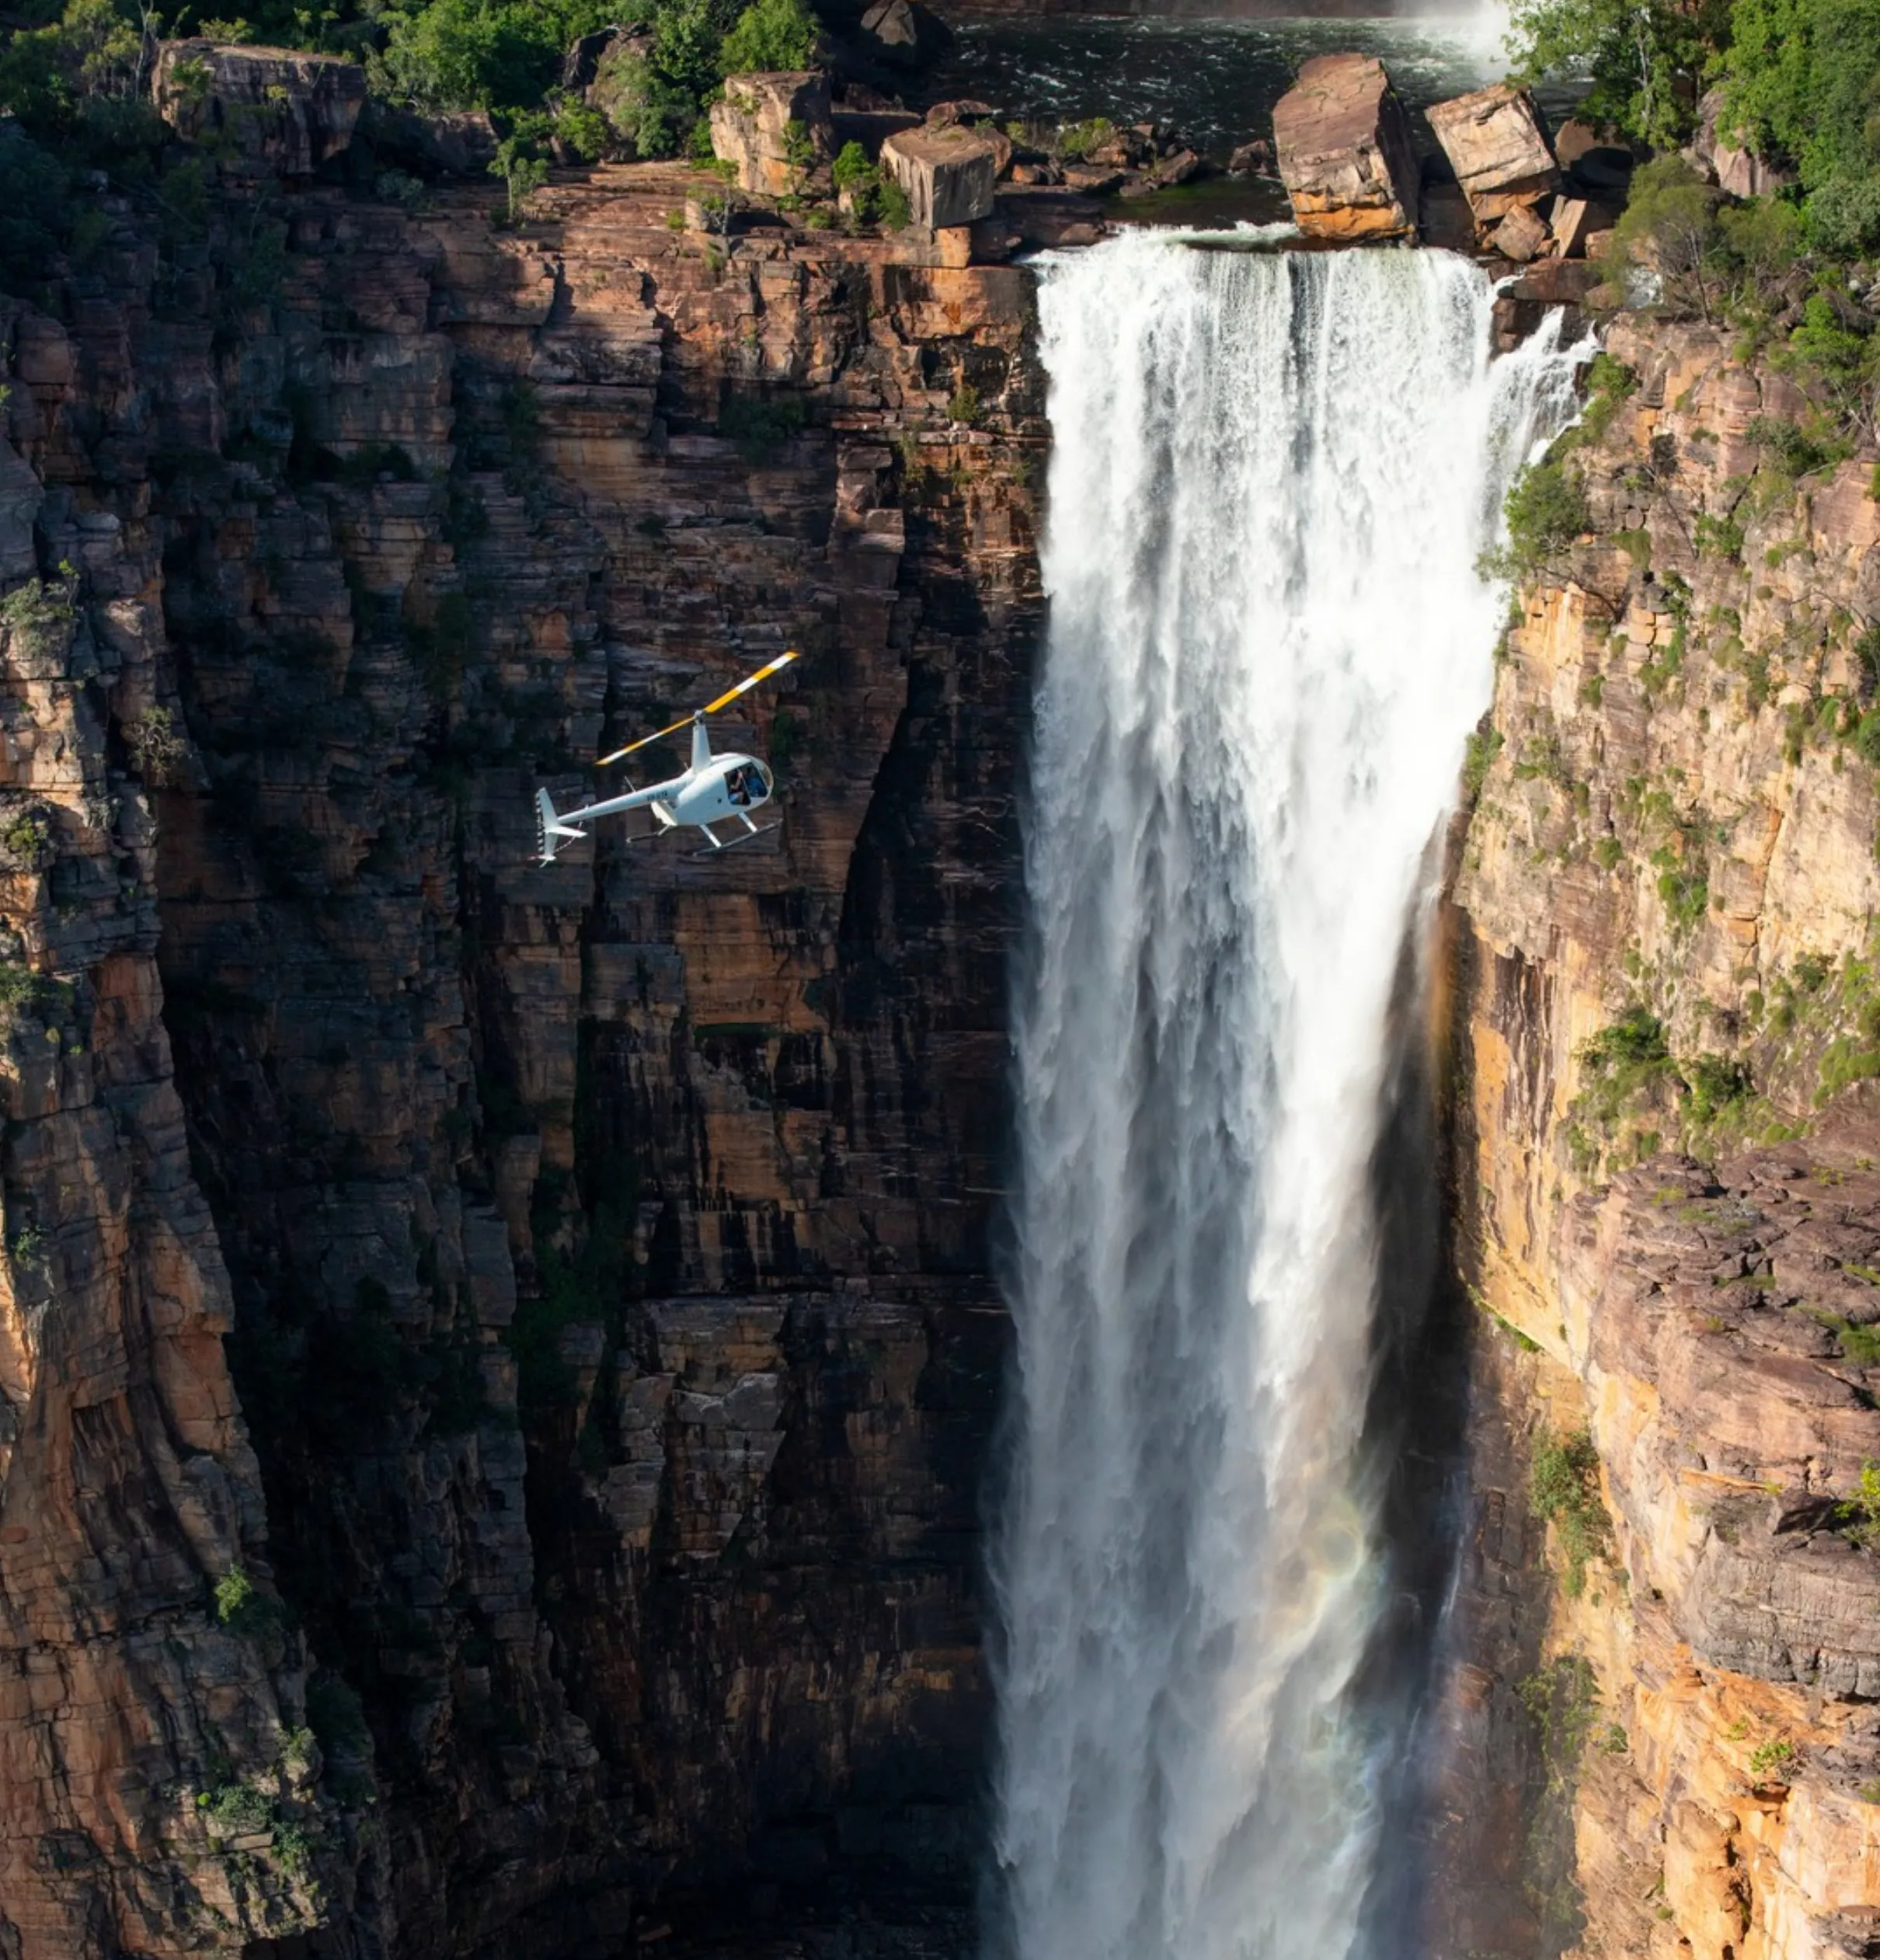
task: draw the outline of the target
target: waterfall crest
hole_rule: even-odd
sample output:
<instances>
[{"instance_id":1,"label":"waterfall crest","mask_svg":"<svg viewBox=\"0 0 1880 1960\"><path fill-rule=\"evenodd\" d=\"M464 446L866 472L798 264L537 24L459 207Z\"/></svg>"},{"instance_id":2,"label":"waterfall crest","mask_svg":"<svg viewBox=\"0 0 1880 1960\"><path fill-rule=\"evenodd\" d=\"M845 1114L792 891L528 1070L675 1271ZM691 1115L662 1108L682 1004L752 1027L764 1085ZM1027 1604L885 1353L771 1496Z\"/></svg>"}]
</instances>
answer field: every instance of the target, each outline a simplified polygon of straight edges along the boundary
<instances>
[{"instance_id":1,"label":"waterfall crest","mask_svg":"<svg viewBox=\"0 0 1880 1960\"><path fill-rule=\"evenodd\" d=\"M1355 1687L1380 1609L1375 1479L1363 1459L1378 1246L1366 1174L1379 1137L1391 997L1473 724L1488 701L1501 601L1474 573L1513 467L1569 399L1570 365L1548 336L1491 365L1488 282L1464 261L1430 251L1269 254L1201 249L1140 232L1050 265L1039 295L1054 439L1043 566L1052 606L1025 856L1031 924L1016 1002L1019 1163L1011 1283L1018 1341L1015 1442L994 1569L1001 1630L996 1885L988 1950L1022 1960L1327 1960L1360 1951L1387 1770L1405 1741Z\"/></svg>"}]
</instances>

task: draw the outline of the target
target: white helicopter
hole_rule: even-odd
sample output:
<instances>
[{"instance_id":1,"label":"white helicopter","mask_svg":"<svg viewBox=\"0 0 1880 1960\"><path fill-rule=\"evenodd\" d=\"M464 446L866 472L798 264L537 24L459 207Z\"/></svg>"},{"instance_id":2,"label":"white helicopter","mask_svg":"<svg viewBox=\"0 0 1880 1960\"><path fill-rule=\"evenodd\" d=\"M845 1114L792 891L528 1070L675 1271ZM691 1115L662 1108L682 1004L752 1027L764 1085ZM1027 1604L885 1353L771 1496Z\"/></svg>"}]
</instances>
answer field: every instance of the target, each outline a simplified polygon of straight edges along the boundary
<instances>
[{"instance_id":1,"label":"white helicopter","mask_svg":"<svg viewBox=\"0 0 1880 1960\"><path fill-rule=\"evenodd\" d=\"M730 840L733 845L778 827L755 824L749 813L768 802L775 789L772 772L764 761L734 752L714 755L710 747L705 719L798 658L796 651L787 651L691 715L598 760L597 768L610 764L690 725L692 731L691 764L683 775L666 782L558 813L546 789L537 790L538 848L541 864L552 863L566 841L584 840L590 833L581 827L603 816L642 807L649 809L663 830L684 825L697 825L715 851L727 848L711 827L725 817L736 817L743 824L743 833Z\"/></svg>"}]
</instances>

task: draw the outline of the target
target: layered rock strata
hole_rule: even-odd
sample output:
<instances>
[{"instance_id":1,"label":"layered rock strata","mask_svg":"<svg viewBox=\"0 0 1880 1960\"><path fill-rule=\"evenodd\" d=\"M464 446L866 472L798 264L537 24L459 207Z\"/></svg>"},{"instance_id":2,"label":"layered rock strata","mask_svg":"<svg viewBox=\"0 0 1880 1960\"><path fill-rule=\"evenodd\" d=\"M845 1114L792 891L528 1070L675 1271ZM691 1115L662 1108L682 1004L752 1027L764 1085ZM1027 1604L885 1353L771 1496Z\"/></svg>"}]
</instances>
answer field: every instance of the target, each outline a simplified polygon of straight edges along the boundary
<instances>
[{"instance_id":1,"label":"layered rock strata","mask_svg":"<svg viewBox=\"0 0 1880 1960\"><path fill-rule=\"evenodd\" d=\"M1301 232L1308 237L1346 243L1413 235L1418 223L1419 170L1412 144L1408 117L1380 62L1361 54L1314 56L1301 65L1295 85L1275 105L1273 125L1278 168Z\"/></svg>"},{"instance_id":2,"label":"layered rock strata","mask_svg":"<svg viewBox=\"0 0 1880 1960\"><path fill-rule=\"evenodd\" d=\"M1880 1732L1871 1711L1880 1661L1880 1568L1868 1467L1880 1460L1880 1182L1873 950L1879 801L1866 726L1880 590L1880 510L1868 493L1875 458L1816 459L1781 440L1802 409L1791 381L1737 360L1722 332L1622 319L1613 326L1579 450L1592 529L1528 590L1499 662L1494 712L1471 761L1479 791L1456 876L1460 1137L1454 1201L1481 1315L1477 1530L1462 1608L1467 1658L1450 1706L1464 1760L1497 1760L1528 1781L1534 1827L1493 1854L1526 1890L1526 1913L1486 1901L1457 1937L1504 1951L1534 1940L1575 1951L1802 1960L1868 1950L1880 1903ZM1550 1604L1519 1576L1541 1534L1564 1582Z\"/></svg>"},{"instance_id":3,"label":"layered rock strata","mask_svg":"<svg viewBox=\"0 0 1880 1960\"><path fill-rule=\"evenodd\" d=\"M323 188L216 208L201 235L159 253L126 204L57 315L9 306L6 563L6 599L9 1106L0 1680L10 1680L0 1947L30 1960L228 1951L292 1932L346 1955L608 1951L705 1896L733 1920L820 1901L959 1910L984 1739L975 1529L1004 1329L984 1267L999 1168L1015 776L1038 602L1029 482L1043 435L1025 274L936 268L933 249L754 226L726 240L684 232L684 173L645 167L546 192L520 230L493 229L484 193L396 209ZM714 736L770 758L782 828L709 862L613 828L546 869L531 858L531 792L584 792L590 756L683 711L787 644L802 650L789 692L742 701Z\"/></svg>"}]
</instances>

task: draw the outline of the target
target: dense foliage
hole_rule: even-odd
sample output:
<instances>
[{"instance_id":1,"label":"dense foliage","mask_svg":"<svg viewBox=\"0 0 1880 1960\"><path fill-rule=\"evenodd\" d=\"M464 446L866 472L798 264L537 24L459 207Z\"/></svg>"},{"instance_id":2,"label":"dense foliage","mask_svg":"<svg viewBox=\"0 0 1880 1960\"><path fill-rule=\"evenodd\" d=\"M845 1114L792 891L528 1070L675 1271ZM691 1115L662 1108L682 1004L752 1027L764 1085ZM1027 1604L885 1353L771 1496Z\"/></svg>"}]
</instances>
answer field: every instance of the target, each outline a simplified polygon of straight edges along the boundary
<instances>
[{"instance_id":1,"label":"dense foliage","mask_svg":"<svg viewBox=\"0 0 1880 1960\"><path fill-rule=\"evenodd\" d=\"M650 0L625 16L601 0L254 0L238 19L218 15L197 0L162 12L144 0L30 0L0 47L0 107L17 119L12 135L30 140L0 145L0 230L26 228L17 242L0 235L0 258L46 248L45 214L62 209L67 190L57 164L108 168L117 177L148 176L148 153L162 138L147 102L149 64L157 37L203 33L214 39L312 48L362 61L378 99L429 110L480 110L493 114L507 148L498 167L514 197L552 143L566 155L670 155L705 143L702 118L727 72L807 65L814 55L819 26L803 0ZM625 19L636 26L604 59L594 103L563 83L564 60L577 40Z\"/></svg>"},{"instance_id":2,"label":"dense foliage","mask_svg":"<svg viewBox=\"0 0 1880 1960\"><path fill-rule=\"evenodd\" d=\"M1690 138L1704 91L1722 85L1719 132L1794 173L1810 241L1823 251L1847 256L1880 250L1880 0L1517 0L1509 40L1520 71L1528 78L1579 65L1592 80L1586 113L1655 149L1668 151Z\"/></svg>"}]
</instances>

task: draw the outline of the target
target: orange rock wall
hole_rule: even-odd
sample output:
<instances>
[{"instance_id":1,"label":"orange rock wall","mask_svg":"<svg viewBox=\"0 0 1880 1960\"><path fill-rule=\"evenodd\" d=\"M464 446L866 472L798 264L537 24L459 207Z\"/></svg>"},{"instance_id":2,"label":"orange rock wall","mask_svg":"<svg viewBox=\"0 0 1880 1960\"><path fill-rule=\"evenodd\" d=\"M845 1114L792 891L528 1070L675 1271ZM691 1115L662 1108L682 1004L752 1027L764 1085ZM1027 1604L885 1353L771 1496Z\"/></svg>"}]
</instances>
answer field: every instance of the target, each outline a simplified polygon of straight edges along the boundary
<instances>
[{"instance_id":1,"label":"orange rock wall","mask_svg":"<svg viewBox=\"0 0 1880 1960\"><path fill-rule=\"evenodd\" d=\"M1880 1559L1850 1539L1838 1509L1880 1447L1867 1326L1880 1317L1871 1272L1880 1240L1880 1113L1860 1057L1871 1044L1867 966L1877 896L1875 773L1853 737L1871 696L1856 643L1880 607L1880 533L1868 454L1791 482L1772 470L1754 422L1796 415L1792 387L1702 329L1621 320L1607 344L1637 381L1582 454L1594 531L1527 592L1501 661L1480 795L1461 840L1454 888L1457 1022L1455 1224L1478 1306L1475 1530L1465 1556L1460 1674L1452 1715L1460 1762L1495 1758L1527 1820L1493 1847L1509 1891L1454 1948L1789 1960L1866 1950L1880 1902L1880 1732L1872 1720ZM1527 1485L1535 1448L1584 1429L1599 1451L1596 1496L1610 1530L1575 1592L1561 1533L1534 1516ZM1662 1023L1662 1057L1605 1072L1585 1045L1635 1008ZM1562 1740L1560 1697L1544 1680L1583 1685ZM1523 1579L1544 1544L1557 1584Z\"/></svg>"},{"instance_id":2,"label":"orange rock wall","mask_svg":"<svg viewBox=\"0 0 1880 1960\"><path fill-rule=\"evenodd\" d=\"M1031 481L1043 440L1028 274L926 264L931 250L771 228L725 242L676 228L689 181L649 167L547 190L519 231L493 228L485 192L389 204L330 189L231 199L198 238L158 251L131 207L44 308L7 304L10 433L0 537L9 577L71 565L71 618L13 625L2 647L9 1021L0 1359L0 1949L31 1960L220 1951L312 1927L347 1954L611 1951L638 1916L907 1894L926 1912L963 1913L986 1713L977 1596L978 1488L1004 1349L987 1238L1001 1171L1005 956L1014 924L1015 797L1039 606ZM613 827L546 869L532 862L532 789L587 794L591 756L671 719L788 645L803 660L713 726L776 766L782 828L720 858ZM213 1586L238 1570L258 1596L227 1616Z\"/></svg>"}]
</instances>

